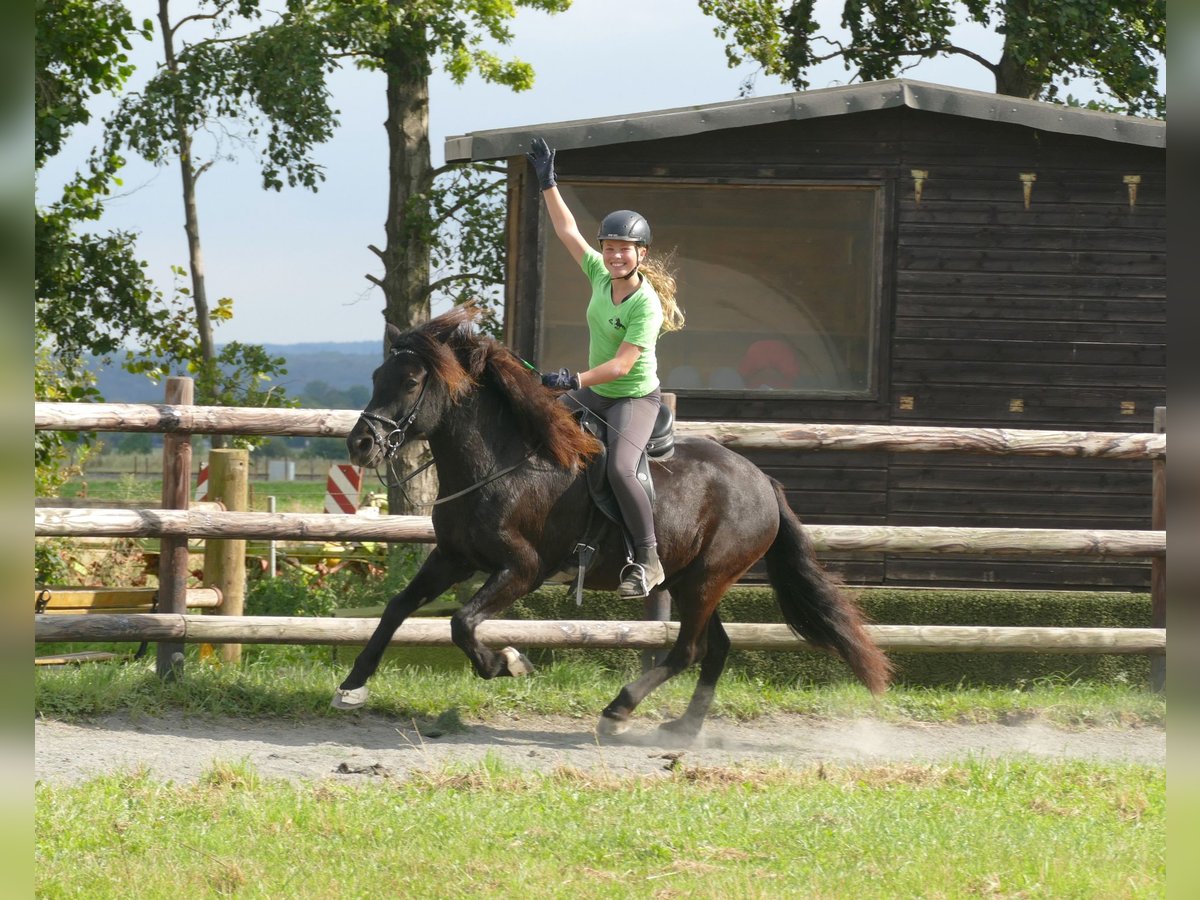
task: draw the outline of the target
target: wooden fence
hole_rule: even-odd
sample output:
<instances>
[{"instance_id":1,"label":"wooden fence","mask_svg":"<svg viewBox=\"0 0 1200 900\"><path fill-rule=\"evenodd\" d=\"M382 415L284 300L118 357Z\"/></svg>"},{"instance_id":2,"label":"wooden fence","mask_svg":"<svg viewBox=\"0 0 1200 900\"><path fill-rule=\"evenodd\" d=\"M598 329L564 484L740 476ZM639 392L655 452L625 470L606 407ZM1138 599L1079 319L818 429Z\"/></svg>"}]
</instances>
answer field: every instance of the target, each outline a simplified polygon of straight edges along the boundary
<instances>
[{"instance_id":1,"label":"wooden fence","mask_svg":"<svg viewBox=\"0 0 1200 900\"><path fill-rule=\"evenodd\" d=\"M204 407L170 401L164 405L35 403L35 426L38 430L160 432L172 439L164 449L164 500L162 509L93 509L38 507L35 511L36 536L160 537L168 547L184 546L188 538L248 538L432 542L431 519L417 516L363 517L358 516L233 512L188 508L188 480L191 434L236 434L338 437L347 435L359 416L357 411ZM1023 555L1069 555L1152 560L1153 620L1150 629L1006 629L965 626L873 626L884 648L982 652L1146 652L1156 657L1154 682L1161 687L1165 646L1165 531L805 525L818 550ZM678 435L707 436L737 451L769 449L875 451L1144 460L1154 461L1154 526L1165 524L1165 410L1158 410L1155 433L1118 433L864 425L677 422ZM367 620L221 620L185 615L179 575L163 572L180 561L165 552L160 560L160 616L76 616L52 622L39 615L35 630L37 640L159 640L168 648L166 661L160 649L160 674L179 662L174 651L183 642L365 643L374 622ZM486 624L507 642L527 645L660 647L673 640L668 623L508 622ZM795 647L804 644L782 626L730 626L734 647ZM398 631L395 643L450 643L445 623L411 622ZM168 397L179 396L181 386L168 384Z\"/></svg>"}]
</instances>

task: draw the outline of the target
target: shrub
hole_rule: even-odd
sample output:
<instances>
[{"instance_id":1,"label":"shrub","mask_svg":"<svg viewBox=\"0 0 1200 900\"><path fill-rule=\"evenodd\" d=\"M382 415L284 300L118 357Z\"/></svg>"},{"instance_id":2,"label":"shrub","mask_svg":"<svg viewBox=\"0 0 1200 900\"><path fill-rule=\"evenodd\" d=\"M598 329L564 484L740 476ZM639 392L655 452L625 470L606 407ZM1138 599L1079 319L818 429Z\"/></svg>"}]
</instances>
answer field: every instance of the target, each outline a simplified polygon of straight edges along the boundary
<instances>
[{"instance_id":1,"label":"shrub","mask_svg":"<svg viewBox=\"0 0 1200 900\"><path fill-rule=\"evenodd\" d=\"M870 620L880 624L926 624L1069 627L1149 627L1151 602L1147 594L1067 592L865 589L858 600ZM914 686L965 686L1022 685L1038 679L1064 679L1119 683L1144 683L1149 677L1149 657L1123 654L944 653L889 653L896 666L896 682ZM839 658L817 650L796 652L735 650L730 655L727 668L776 683L825 683L853 680L848 668ZM586 591L582 608L575 605L572 588L548 586L517 601L507 617L522 619L641 619L641 601L623 601L611 593ZM771 588L744 586L732 589L719 606L723 622L782 622ZM528 652L535 663L560 658L584 657L621 672L638 663L640 651L588 649Z\"/></svg>"}]
</instances>

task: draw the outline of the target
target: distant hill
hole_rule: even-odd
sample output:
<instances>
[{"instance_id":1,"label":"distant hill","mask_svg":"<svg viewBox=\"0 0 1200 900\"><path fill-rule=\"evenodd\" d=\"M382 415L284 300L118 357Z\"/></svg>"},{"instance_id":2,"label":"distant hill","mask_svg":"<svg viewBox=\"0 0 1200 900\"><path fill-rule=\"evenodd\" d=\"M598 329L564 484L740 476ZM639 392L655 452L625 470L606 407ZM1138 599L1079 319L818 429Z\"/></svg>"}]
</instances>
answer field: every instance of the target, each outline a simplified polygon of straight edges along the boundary
<instances>
[{"instance_id":1,"label":"distant hill","mask_svg":"<svg viewBox=\"0 0 1200 900\"><path fill-rule=\"evenodd\" d=\"M382 349L379 341L327 342L263 345L269 354L286 358L288 374L278 381L292 397L300 397L311 382L322 382L332 389L345 390L358 386L369 388L371 374L381 359ZM124 403L157 403L163 400L163 384L155 384L143 375L133 375L122 369L118 362L105 367L93 359L93 368L98 374L97 386L106 401Z\"/></svg>"}]
</instances>

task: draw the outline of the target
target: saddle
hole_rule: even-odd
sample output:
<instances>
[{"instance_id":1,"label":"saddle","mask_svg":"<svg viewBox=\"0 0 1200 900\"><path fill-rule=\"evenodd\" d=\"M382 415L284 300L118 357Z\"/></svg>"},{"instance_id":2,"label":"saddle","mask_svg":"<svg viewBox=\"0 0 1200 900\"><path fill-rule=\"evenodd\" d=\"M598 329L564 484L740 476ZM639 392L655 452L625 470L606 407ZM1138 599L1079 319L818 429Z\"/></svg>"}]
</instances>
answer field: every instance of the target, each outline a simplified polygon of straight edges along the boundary
<instances>
[{"instance_id":1,"label":"saddle","mask_svg":"<svg viewBox=\"0 0 1200 900\"><path fill-rule=\"evenodd\" d=\"M567 571L561 574L575 579L577 605L582 605L583 584L587 569L596 552L601 534L606 525L602 518L598 523L594 514L596 510L621 529L628 560L634 559L632 543L607 475L607 424L588 410L582 409L575 412L581 427L597 438L601 445L601 450L589 464L584 473L592 503L583 536L572 551L578 562L574 573ZM674 413L668 405L661 404L650 437L640 456L635 475L653 505L656 498L649 462L653 459L662 461L672 458L674 450Z\"/></svg>"}]
</instances>

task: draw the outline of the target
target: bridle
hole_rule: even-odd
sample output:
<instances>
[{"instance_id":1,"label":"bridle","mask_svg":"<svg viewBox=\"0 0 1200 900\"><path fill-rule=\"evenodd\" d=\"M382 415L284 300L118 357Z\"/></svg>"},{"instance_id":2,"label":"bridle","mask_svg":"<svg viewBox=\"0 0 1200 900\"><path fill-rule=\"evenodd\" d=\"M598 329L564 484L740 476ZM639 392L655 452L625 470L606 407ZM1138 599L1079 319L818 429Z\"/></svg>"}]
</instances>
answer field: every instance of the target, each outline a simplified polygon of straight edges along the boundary
<instances>
[{"instance_id":1,"label":"bridle","mask_svg":"<svg viewBox=\"0 0 1200 900\"><path fill-rule=\"evenodd\" d=\"M401 479L394 466L395 458L406 439L407 430L411 427L418 414L430 380L427 372L418 396L411 409L397 421L376 413L363 410L359 419L365 421L373 439L384 451L380 462L385 462L392 481L387 481L380 474L376 463L376 474L383 486L389 488L402 486L433 465L435 461L430 459ZM428 505L435 506L467 494L517 469L537 452L535 447L516 463L491 474L479 482L451 495L437 499ZM413 351L406 348L391 351L392 356L404 354L418 355Z\"/></svg>"},{"instance_id":2,"label":"bridle","mask_svg":"<svg viewBox=\"0 0 1200 900\"><path fill-rule=\"evenodd\" d=\"M365 420L373 439L383 450L383 461L391 462L405 441L407 431L412 425L419 412L429 381L427 372L417 399L410 410L400 420L396 421L376 413L364 411L360 414L360 420ZM392 356L406 354L417 355L414 351L406 349L392 351Z\"/></svg>"}]
</instances>

